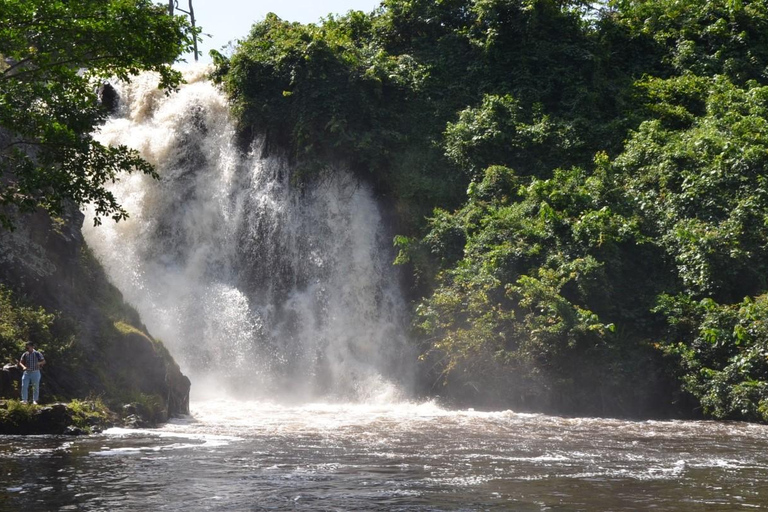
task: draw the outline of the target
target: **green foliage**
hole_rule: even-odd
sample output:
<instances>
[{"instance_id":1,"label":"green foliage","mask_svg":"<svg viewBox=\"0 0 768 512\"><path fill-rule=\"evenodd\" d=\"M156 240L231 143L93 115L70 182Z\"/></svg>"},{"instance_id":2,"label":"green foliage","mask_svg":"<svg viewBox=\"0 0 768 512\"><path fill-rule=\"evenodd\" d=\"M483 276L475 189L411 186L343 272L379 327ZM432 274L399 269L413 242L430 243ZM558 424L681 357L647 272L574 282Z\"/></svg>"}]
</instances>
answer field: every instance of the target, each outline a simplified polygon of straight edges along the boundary
<instances>
[{"instance_id":1,"label":"green foliage","mask_svg":"<svg viewBox=\"0 0 768 512\"><path fill-rule=\"evenodd\" d=\"M679 79L645 81L643 85L650 90L658 118L644 122L628 141L625 150L615 163L626 177L624 186L643 220L644 229L674 262L685 290L696 296L711 295L717 299L733 302L766 289L768 262L764 257L768 241L768 184L764 170L768 164L768 88L754 85L745 89L735 85L724 77L692 79L686 76ZM678 119L687 118L685 123L667 123L671 111L680 112ZM700 97L695 108L690 108L690 97Z\"/></svg>"},{"instance_id":2,"label":"green foliage","mask_svg":"<svg viewBox=\"0 0 768 512\"><path fill-rule=\"evenodd\" d=\"M655 313L669 316L673 310L653 307L657 297L675 293L689 300L725 301L724 311L741 311L744 307L726 305L766 291L768 232L768 205L764 170L768 164L766 90L761 86L738 87L725 77L685 77L641 80L637 86L649 119L630 135L623 152L612 163L606 155L598 155L591 169L556 170L551 179L523 178L504 168L489 168L483 181L469 187L467 205L453 213L438 210L430 220L430 231L420 242L410 244L437 256L443 270L437 277L437 289L417 310L425 338L434 340L426 350L440 352L445 382L469 372L466 361L494 361L497 373L531 374L526 382L545 404L557 390L578 383L582 392L596 386L581 378L583 369L597 361L622 372L633 356L660 366L655 370L660 383L670 371L681 377L683 388L699 399L706 414L764 420L758 413L767 380L758 371L741 381L733 366L723 364L735 355L721 350L712 352L707 369L695 369L691 362L706 358L698 347L696 331L712 333L708 323L723 322L722 318L689 315L689 335L680 339L682 357L662 363L650 343L661 328ZM626 381L610 392L615 398L627 391ZM618 338L608 326L619 326L619 333L633 332ZM542 375L548 387L540 386Z\"/></svg>"},{"instance_id":3,"label":"green foliage","mask_svg":"<svg viewBox=\"0 0 768 512\"><path fill-rule=\"evenodd\" d=\"M671 2L652 0L613 0L611 4L618 12L622 24L626 25L633 34L650 37L656 44L656 58L662 61L675 74L690 72L700 76L725 75L741 85L749 80L758 80L764 84L768 78L765 73L768 62L768 6L763 0L678 0Z\"/></svg>"},{"instance_id":4,"label":"green foliage","mask_svg":"<svg viewBox=\"0 0 768 512\"><path fill-rule=\"evenodd\" d=\"M112 404L117 410L121 410L121 415L132 414L138 415L142 421L146 421L150 425L157 425L167 420L167 414L166 405L162 397L156 394L149 394L123 389L122 392L117 394L112 401Z\"/></svg>"},{"instance_id":5,"label":"green foliage","mask_svg":"<svg viewBox=\"0 0 768 512\"><path fill-rule=\"evenodd\" d=\"M55 215L66 201L95 206L97 224L101 216L110 216L117 221L128 216L105 186L125 170L154 174L153 168L139 157L138 153L123 146L106 147L94 140L91 134L107 113L98 103L97 90L103 81L112 77L126 80L144 70L156 71L160 76L161 87L172 88L179 84L182 75L168 65L191 48L195 34L184 17L171 17L164 6L154 5L148 0L85 0L74 2L62 0L6 0L0 6L0 115L0 207L0 221L7 228L12 226L11 216L14 210L27 211L42 208Z\"/></svg>"},{"instance_id":6,"label":"green foliage","mask_svg":"<svg viewBox=\"0 0 768 512\"><path fill-rule=\"evenodd\" d=\"M540 105L535 105L533 113L526 113L520 103L508 95L502 97L490 95L484 97L480 108L469 108L460 112L457 123L448 123L445 133L445 143L446 156L460 168L472 174L475 179L480 178L482 171L491 165L503 165L515 168L532 175L546 175L555 167L567 162L577 154L580 144L574 129L566 123L558 122L540 112Z\"/></svg>"},{"instance_id":7,"label":"green foliage","mask_svg":"<svg viewBox=\"0 0 768 512\"><path fill-rule=\"evenodd\" d=\"M22 426L28 424L31 420L37 407L36 405L23 403L19 400L7 400L5 403L5 408L0 408L0 425L9 425L13 427Z\"/></svg>"},{"instance_id":8,"label":"green foliage","mask_svg":"<svg viewBox=\"0 0 768 512\"><path fill-rule=\"evenodd\" d=\"M707 298L696 303L685 295L661 297L657 310L669 317L670 329L664 342L664 349L679 361L680 373L685 389L699 400L705 413L717 419L736 419L768 422L768 295L761 295L753 299L748 298L738 304L724 305Z\"/></svg>"},{"instance_id":9,"label":"green foliage","mask_svg":"<svg viewBox=\"0 0 768 512\"><path fill-rule=\"evenodd\" d=\"M428 76L427 68L408 55L390 55L385 52L378 41L372 39L372 20L361 13L351 13L342 19L329 18L322 26L306 25L285 22L272 15L253 27L251 34L229 61L222 63L218 75L233 100L233 107L243 130L265 134L270 145L286 148L306 180L337 164L350 167L380 183L388 182L387 176L397 172L398 180L389 184L402 197L428 196L443 199L447 196L445 184L456 180L442 173L442 183L421 172L424 165L436 166L413 148L408 138L413 137L420 141L419 148L429 147L430 130L416 130L419 121L411 109L395 108L413 100ZM435 147L432 152L439 155Z\"/></svg>"},{"instance_id":10,"label":"green foliage","mask_svg":"<svg viewBox=\"0 0 768 512\"><path fill-rule=\"evenodd\" d=\"M595 377L583 370L596 362L621 366L635 350L645 351L644 357L651 358L650 349L625 344L627 336L617 337L612 321L631 314L638 306L636 297L610 297L612 267L631 266L622 260L636 250L637 221L609 208L615 198L606 169L590 177L583 169L558 170L552 178L544 180L517 177L509 168L490 167L483 181L470 188L468 205L454 214L440 212L430 220L431 231L421 242L433 252L441 253L445 233L458 230L466 235L462 258L453 266L454 254L444 260L446 269L438 275L438 288L416 310L425 339L435 340L426 348L429 357L442 360L442 379L445 385L458 378L460 386L465 374L475 375L474 365L481 364L485 375L496 374L495 381L504 381L503 375L514 375L516 389L527 398L517 404L530 406L531 401L560 408L571 407L599 410L590 394L600 388L611 395L616 407L631 399L620 391L627 383L589 382ZM569 406L558 397L569 394L575 382L581 386L580 397Z\"/></svg>"},{"instance_id":11,"label":"green foliage","mask_svg":"<svg viewBox=\"0 0 768 512\"><path fill-rule=\"evenodd\" d=\"M71 415L73 425L83 430L88 433L92 433L94 427L104 427L109 423L110 415L110 411L101 398L89 400L80 400L76 399L71 401L67 405Z\"/></svg>"},{"instance_id":12,"label":"green foliage","mask_svg":"<svg viewBox=\"0 0 768 512\"><path fill-rule=\"evenodd\" d=\"M133 400L138 406L144 415L152 421L159 422L163 416L164 406L164 402L161 397L155 394L149 394L141 393L135 396L135 400Z\"/></svg>"},{"instance_id":13,"label":"green foliage","mask_svg":"<svg viewBox=\"0 0 768 512\"><path fill-rule=\"evenodd\" d=\"M45 410L40 406L32 404L25 404L15 399L3 401L0 410L0 431L7 434L27 434L60 433L68 427L76 427L87 433L92 433L96 429L101 430L109 425L113 415L99 398L91 400L73 400L66 404L66 417L59 416L54 425L50 421L50 416L44 417Z\"/></svg>"},{"instance_id":14,"label":"green foliage","mask_svg":"<svg viewBox=\"0 0 768 512\"><path fill-rule=\"evenodd\" d=\"M14 296L10 289L0 284L0 363L17 363L25 348L25 344L30 341L35 343L36 348L46 356L46 373L67 374L77 370L82 358L82 353L76 342L76 331L72 324L62 317L60 313L51 313L40 307L31 306Z\"/></svg>"},{"instance_id":15,"label":"green foliage","mask_svg":"<svg viewBox=\"0 0 768 512\"><path fill-rule=\"evenodd\" d=\"M592 155L584 140L605 140L604 128L596 121L619 109L600 89L605 69L593 64L599 59L596 38L574 7L580 2L493 0L478 2L455 0L437 2L389 0L370 16L356 11L340 18L330 17L318 26L284 22L272 14L256 25L229 61L217 54L214 77L225 85L244 134L266 136L269 147L286 150L306 179L339 165L350 168L397 201L396 207L406 228L412 231L435 206L457 206L471 176L481 176L485 165L511 165L525 173L544 174L554 165L585 163Z\"/></svg>"},{"instance_id":16,"label":"green foliage","mask_svg":"<svg viewBox=\"0 0 768 512\"><path fill-rule=\"evenodd\" d=\"M386 0L374 14L353 13L309 26L286 23L273 16L259 23L229 61L219 56L215 74L232 97L244 135L265 134L270 144L288 153L307 178L341 163L371 182L394 203L400 235L396 237L397 259L413 276L414 318L429 380L453 398L533 408L599 414L666 414L675 405L683 412L692 399L708 416L768 421L762 325L768 272L767 121L768 11L765 1L616 0L597 10L592 3L545 0Z\"/></svg>"},{"instance_id":17,"label":"green foliage","mask_svg":"<svg viewBox=\"0 0 768 512\"><path fill-rule=\"evenodd\" d=\"M51 327L57 315L46 312L42 307L35 308L19 304L7 287L0 285L0 360L3 364L11 362L17 362L24 349L27 342L31 341L37 344L38 349L45 350L49 347L55 345L54 338L51 332Z\"/></svg>"}]
</instances>

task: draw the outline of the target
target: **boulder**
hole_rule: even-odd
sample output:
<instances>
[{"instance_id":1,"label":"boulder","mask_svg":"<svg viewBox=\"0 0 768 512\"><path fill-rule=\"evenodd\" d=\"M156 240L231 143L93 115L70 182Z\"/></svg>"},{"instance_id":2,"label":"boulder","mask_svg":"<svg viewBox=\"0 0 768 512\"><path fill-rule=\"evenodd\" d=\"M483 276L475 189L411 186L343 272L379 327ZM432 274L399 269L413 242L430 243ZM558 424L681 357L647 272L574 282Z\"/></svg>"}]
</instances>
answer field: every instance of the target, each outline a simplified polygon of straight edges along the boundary
<instances>
[{"instance_id":1,"label":"boulder","mask_svg":"<svg viewBox=\"0 0 768 512\"><path fill-rule=\"evenodd\" d=\"M22 374L21 369L15 364L6 364L0 372L0 398L18 398L19 394L19 387L15 384L20 381Z\"/></svg>"},{"instance_id":2,"label":"boulder","mask_svg":"<svg viewBox=\"0 0 768 512\"><path fill-rule=\"evenodd\" d=\"M62 434L66 433L68 427L73 424L73 417L70 411L64 403L56 403L51 405L38 408L32 416L34 420L31 425L33 433L48 434Z\"/></svg>"},{"instance_id":3,"label":"boulder","mask_svg":"<svg viewBox=\"0 0 768 512\"><path fill-rule=\"evenodd\" d=\"M106 352L110 368L109 373L122 389L139 393L153 403L147 404L131 404L136 409L131 413L143 416L151 423L163 423L171 416L189 413L189 395L191 383L168 353L161 343L153 339L144 332L134 329L127 330L127 326L122 326L125 332L121 333L120 339L110 345ZM130 361L130 366L126 365L125 361Z\"/></svg>"}]
</instances>

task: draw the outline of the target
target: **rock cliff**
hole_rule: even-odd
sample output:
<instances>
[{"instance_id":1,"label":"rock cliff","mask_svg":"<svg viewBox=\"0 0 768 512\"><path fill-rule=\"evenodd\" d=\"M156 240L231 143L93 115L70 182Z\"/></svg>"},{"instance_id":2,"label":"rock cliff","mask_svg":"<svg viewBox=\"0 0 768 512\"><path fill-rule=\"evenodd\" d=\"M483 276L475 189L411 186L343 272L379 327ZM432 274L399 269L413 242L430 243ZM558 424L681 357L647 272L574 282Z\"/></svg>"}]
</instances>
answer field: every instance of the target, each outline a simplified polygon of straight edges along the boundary
<instances>
[{"instance_id":1,"label":"rock cliff","mask_svg":"<svg viewBox=\"0 0 768 512\"><path fill-rule=\"evenodd\" d=\"M94 396L102 397L114 405L125 403L151 403L161 421L172 415L188 413L188 401L190 382L162 344L148 333L135 310L124 302L121 294L108 280L100 264L91 254L82 236L83 214L73 207L60 217L53 218L42 212L17 218L15 231L0 230L0 284L11 290L15 297L27 304L57 314L52 328L57 347L53 354L46 353L48 364L44 371L41 400L66 399ZM6 370L0 382L0 396L17 397L16 376Z\"/></svg>"}]
</instances>

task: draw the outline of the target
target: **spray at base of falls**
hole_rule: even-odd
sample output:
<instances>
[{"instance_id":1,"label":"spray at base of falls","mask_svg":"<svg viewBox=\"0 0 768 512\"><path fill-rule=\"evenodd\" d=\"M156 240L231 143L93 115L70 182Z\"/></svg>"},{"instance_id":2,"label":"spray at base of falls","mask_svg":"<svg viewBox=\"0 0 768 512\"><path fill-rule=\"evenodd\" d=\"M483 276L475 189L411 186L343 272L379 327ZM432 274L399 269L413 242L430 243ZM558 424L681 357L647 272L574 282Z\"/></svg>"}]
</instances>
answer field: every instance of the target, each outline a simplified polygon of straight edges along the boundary
<instances>
[{"instance_id":1,"label":"spray at base of falls","mask_svg":"<svg viewBox=\"0 0 768 512\"><path fill-rule=\"evenodd\" d=\"M128 221L84 228L86 240L128 302L135 305L151 333L163 341L193 382L193 396L224 394L246 398L276 396L294 400L331 399L358 401L388 401L400 399L412 380L412 357L405 338L405 309L391 262L391 245L381 226L381 214L370 190L347 172L339 169L301 189L291 184L291 169L279 158L262 158L256 145L246 154L238 150L225 96L204 78L205 69L197 67L186 72L187 84L174 94L164 95L152 74L138 76L131 84L118 84L120 111L104 125L97 136L102 143L133 147L158 169L160 181L136 174L125 176L111 190L131 215Z\"/></svg>"}]
</instances>

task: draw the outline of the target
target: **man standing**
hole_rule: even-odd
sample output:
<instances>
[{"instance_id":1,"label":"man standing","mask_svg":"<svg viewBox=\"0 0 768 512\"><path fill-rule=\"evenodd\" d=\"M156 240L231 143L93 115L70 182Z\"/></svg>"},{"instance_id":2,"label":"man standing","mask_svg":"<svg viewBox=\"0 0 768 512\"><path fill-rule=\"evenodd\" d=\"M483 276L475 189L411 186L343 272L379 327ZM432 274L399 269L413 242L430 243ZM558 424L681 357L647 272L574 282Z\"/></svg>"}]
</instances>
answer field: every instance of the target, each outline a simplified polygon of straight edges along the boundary
<instances>
[{"instance_id":1,"label":"man standing","mask_svg":"<svg viewBox=\"0 0 768 512\"><path fill-rule=\"evenodd\" d=\"M37 404L39 397L39 389L41 377L40 368L46 363L42 354L34 349L34 345L31 341L26 344L26 352L22 354L19 363L23 371L21 397L24 404L28 403L28 394L30 382L33 387L33 404Z\"/></svg>"}]
</instances>

